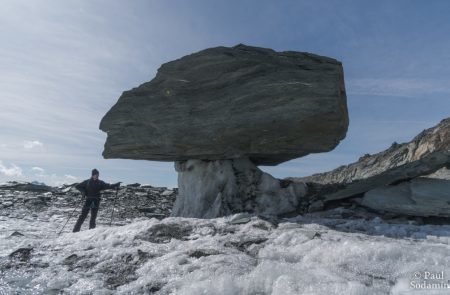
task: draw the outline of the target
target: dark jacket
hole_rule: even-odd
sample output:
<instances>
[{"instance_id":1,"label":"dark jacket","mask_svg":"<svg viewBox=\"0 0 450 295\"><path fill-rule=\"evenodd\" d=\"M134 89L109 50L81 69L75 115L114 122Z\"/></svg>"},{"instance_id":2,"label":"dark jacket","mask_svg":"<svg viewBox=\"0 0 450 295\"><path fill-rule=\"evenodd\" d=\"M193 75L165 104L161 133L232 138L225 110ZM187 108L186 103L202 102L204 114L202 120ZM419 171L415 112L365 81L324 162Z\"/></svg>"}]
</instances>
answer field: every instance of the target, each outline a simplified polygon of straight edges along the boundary
<instances>
[{"instance_id":1,"label":"dark jacket","mask_svg":"<svg viewBox=\"0 0 450 295\"><path fill-rule=\"evenodd\" d=\"M75 186L75 188L82 192L85 196L90 197L100 198L100 191L107 189L119 188L120 184L121 183L112 184L106 183L103 181L99 179L95 180L91 178L82 182Z\"/></svg>"}]
</instances>

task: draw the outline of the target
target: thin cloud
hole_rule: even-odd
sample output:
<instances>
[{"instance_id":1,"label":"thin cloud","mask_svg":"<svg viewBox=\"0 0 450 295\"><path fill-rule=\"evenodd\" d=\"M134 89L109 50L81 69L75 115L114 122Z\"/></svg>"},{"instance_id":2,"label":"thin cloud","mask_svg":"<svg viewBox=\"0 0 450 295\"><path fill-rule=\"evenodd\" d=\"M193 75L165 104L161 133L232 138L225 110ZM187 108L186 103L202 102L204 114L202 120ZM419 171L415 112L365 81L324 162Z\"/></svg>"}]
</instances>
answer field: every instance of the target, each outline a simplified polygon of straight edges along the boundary
<instances>
[{"instance_id":1,"label":"thin cloud","mask_svg":"<svg viewBox=\"0 0 450 295\"><path fill-rule=\"evenodd\" d=\"M40 167L32 167L31 170L36 172L41 173L45 172L45 169L44 169Z\"/></svg>"},{"instance_id":2,"label":"thin cloud","mask_svg":"<svg viewBox=\"0 0 450 295\"><path fill-rule=\"evenodd\" d=\"M24 148L27 149L32 149L38 147L43 147L43 143L39 141L35 140L33 141L25 141L23 145Z\"/></svg>"},{"instance_id":3,"label":"thin cloud","mask_svg":"<svg viewBox=\"0 0 450 295\"><path fill-rule=\"evenodd\" d=\"M45 174L36 175L33 179L33 177L29 177L28 176L27 181L35 181L42 182L48 185L55 186L59 186L65 184L71 184L75 182L77 182L78 178L74 176L69 174L63 175L58 175L54 173L52 174L47 174L43 173Z\"/></svg>"},{"instance_id":4,"label":"thin cloud","mask_svg":"<svg viewBox=\"0 0 450 295\"><path fill-rule=\"evenodd\" d=\"M12 163L10 166L10 167L5 166L1 160L0 163L0 173L6 176L11 177L21 177L22 175L22 169L18 166Z\"/></svg>"},{"instance_id":5,"label":"thin cloud","mask_svg":"<svg viewBox=\"0 0 450 295\"><path fill-rule=\"evenodd\" d=\"M31 170L34 174L35 173L36 176L45 176L45 169L44 169L40 167L34 166L36 167L32 167Z\"/></svg>"}]
</instances>

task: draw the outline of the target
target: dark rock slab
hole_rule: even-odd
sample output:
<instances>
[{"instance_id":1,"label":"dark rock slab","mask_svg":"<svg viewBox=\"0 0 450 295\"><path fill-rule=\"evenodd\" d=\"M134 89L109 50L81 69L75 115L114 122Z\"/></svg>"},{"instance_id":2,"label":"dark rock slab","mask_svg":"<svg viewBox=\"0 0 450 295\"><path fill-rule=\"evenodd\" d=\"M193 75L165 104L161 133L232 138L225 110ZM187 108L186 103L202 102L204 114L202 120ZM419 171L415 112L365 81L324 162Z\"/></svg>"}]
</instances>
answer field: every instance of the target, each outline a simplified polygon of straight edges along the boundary
<instances>
[{"instance_id":1,"label":"dark rock slab","mask_svg":"<svg viewBox=\"0 0 450 295\"><path fill-rule=\"evenodd\" d=\"M72 265L78 261L79 259L78 255L74 254L71 255L67 257L63 260L63 264L68 265Z\"/></svg>"},{"instance_id":2,"label":"dark rock slab","mask_svg":"<svg viewBox=\"0 0 450 295\"><path fill-rule=\"evenodd\" d=\"M8 237L22 237L25 235L17 231L15 231Z\"/></svg>"},{"instance_id":3,"label":"dark rock slab","mask_svg":"<svg viewBox=\"0 0 450 295\"><path fill-rule=\"evenodd\" d=\"M108 134L103 155L106 158L140 159L164 161L183 161L192 159L211 160L231 159L247 157L257 165L274 165L312 153L325 152L334 149L345 136L349 124L342 64L335 59L304 52L286 51L282 52L239 44L233 47L216 47L203 50L164 64L159 69L154 79L122 94L118 101L104 117L100 124L100 129Z\"/></svg>"},{"instance_id":4,"label":"dark rock slab","mask_svg":"<svg viewBox=\"0 0 450 295\"><path fill-rule=\"evenodd\" d=\"M171 239L186 240L191 233L193 229L190 225L171 222L173 223L164 223L156 224L149 228L146 232L139 235L136 238L144 240L154 243L164 244L165 243L169 243Z\"/></svg>"},{"instance_id":5,"label":"dark rock slab","mask_svg":"<svg viewBox=\"0 0 450 295\"><path fill-rule=\"evenodd\" d=\"M20 248L16 250L9 254L9 257L12 259L18 260L24 262L29 261L31 257L31 253L33 249L34 248L30 248L24 247L25 248Z\"/></svg>"},{"instance_id":6,"label":"dark rock slab","mask_svg":"<svg viewBox=\"0 0 450 295\"><path fill-rule=\"evenodd\" d=\"M431 153L416 161L410 162L400 166L392 168L377 175L355 181L344 186L344 188L332 193L321 196L322 199L326 202L347 198L361 194L376 188L409 180L421 176L430 174L447 165L450 163L450 150L438 151Z\"/></svg>"},{"instance_id":7,"label":"dark rock slab","mask_svg":"<svg viewBox=\"0 0 450 295\"><path fill-rule=\"evenodd\" d=\"M450 217L450 180L438 179L421 177L392 186L379 187L365 193L363 198L361 199L360 204L374 210L412 216L421 216L426 217L430 216L443 217Z\"/></svg>"},{"instance_id":8,"label":"dark rock slab","mask_svg":"<svg viewBox=\"0 0 450 295\"><path fill-rule=\"evenodd\" d=\"M188 256L194 258L199 258L213 255L217 255L222 254L222 253L214 249L197 249L189 252Z\"/></svg>"}]
</instances>

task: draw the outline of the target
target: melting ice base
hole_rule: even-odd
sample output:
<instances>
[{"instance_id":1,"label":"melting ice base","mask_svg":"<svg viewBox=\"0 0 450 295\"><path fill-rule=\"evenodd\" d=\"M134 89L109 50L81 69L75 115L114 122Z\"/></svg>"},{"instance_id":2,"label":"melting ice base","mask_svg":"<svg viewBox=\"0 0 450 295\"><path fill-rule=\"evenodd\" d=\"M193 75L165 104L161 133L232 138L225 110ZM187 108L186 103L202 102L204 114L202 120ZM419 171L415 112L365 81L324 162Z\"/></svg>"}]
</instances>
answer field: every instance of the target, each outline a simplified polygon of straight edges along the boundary
<instances>
[{"instance_id":1,"label":"melting ice base","mask_svg":"<svg viewBox=\"0 0 450 295\"><path fill-rule=\"evenodd\" d=\"M60 237L56 237L55 231L64 223L64 215L55 215L45 219L43 214L23 219L0 217L0 294L61 294L126 294L278 294L282 295L299 294L449 294L449 289L415 290L409 285L416 272L444 272L446 280L450 279L450 226L398 224L388 224L377 218L368 221L362 219L350 220L321 217L299 217L283 220L277 227L266 221L253 216L248 223L234 224L229 222L240 217L234 216L205 220L199 219L177 218L133 220L128 225L112 227L100 224L98 228L70 234L71 223ZM20 247L34 247L28 262L13 262L6 256ZM15 231L19 231L26 236L9 236Z\"/></svg>"}]
</instances>

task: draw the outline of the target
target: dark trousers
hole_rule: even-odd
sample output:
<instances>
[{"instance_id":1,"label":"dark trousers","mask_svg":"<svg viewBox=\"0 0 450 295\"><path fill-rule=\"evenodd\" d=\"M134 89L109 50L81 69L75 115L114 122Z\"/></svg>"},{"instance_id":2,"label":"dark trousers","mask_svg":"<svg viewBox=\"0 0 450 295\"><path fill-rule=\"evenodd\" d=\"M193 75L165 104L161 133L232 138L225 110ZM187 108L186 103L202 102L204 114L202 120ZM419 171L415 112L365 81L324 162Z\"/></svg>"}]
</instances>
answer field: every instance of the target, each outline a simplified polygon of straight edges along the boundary
<instances>
[{"instance_id":1,"label":"dark trousers","mask_svg":"<svg viewBox=\"0 0 450 295\"><path fill-rule=\"evenodd\" d=\"M90 223L89 224L89 229L92 229L96 227L96 219L99 208L100 199L95 197L87 197L83 206L82 209L81 213L74 227L73 232L79 232L83 223L88 215L89 211L91 211Z\"/></svg>"}]
</instances>

